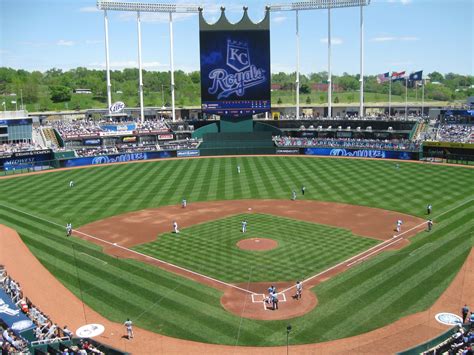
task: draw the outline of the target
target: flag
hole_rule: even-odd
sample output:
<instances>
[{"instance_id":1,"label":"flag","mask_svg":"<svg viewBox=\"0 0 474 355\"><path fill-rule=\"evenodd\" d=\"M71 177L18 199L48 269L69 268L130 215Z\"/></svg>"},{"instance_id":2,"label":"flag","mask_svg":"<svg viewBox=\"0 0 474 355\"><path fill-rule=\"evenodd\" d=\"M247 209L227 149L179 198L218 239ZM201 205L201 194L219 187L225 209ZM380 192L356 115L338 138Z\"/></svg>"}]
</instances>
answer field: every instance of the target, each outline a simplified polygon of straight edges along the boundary
<instances>
[{"instance_id":1,"label":"flag","mask_svg":"<svg viewBox=\"0 0 474 355\"><path fill-rule=\"evenodd\" d=\"M422 76L423 71L421 70L422 71L418 71L410 74L409 76L409 80L413 81L417 81L422 80L423 74Z\"/></svg>"},{"instance_id":2,"label":"flag","mask_svg":"<svg viewBox=\"0 0 474 355\"><path fill-rule=\"evenodd\" d=\"M392 77L391 75L392 81L405 80L405 71L401 71L403 72L392 72Z\"/></svg>"},{"instance_id":3,"label":"flag","mask_svg":"<svg viewBox=\"0 0 474 355\"><path fill-rule=\"evenodd\" d=\"M380 84L390 80L390 75L388 71L387 73L385 73L377 75L377 83L379 83Z\"/></svg>"}]
</instances>

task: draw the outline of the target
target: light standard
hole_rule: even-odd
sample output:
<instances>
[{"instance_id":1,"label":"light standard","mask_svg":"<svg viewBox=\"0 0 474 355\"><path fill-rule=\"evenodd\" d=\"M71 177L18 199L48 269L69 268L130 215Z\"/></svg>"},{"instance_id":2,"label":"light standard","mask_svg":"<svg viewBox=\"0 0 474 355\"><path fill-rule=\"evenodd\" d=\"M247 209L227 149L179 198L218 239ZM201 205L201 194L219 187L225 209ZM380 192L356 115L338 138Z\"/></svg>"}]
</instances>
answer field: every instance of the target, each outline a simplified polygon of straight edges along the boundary
<instances>
[{"instance_id":1,"label":"light standard","mask_svg":"<svg viewBox=\"0 0 474 355\"><path fill-rule=\"evenodd\" d=\"M287 331L287 355L289 354L289 335L292 329L292 326L289 324L286 329Z\"/></svg>"}]
</instances>

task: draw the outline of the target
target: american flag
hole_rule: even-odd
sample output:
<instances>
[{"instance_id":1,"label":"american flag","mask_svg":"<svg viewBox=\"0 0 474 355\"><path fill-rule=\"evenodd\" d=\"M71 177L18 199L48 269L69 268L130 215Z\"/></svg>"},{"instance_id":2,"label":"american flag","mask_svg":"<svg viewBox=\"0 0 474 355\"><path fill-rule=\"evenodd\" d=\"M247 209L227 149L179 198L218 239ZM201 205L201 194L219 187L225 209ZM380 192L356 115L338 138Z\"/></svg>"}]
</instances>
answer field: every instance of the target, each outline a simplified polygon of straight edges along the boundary
<instances>
[{"instance_id":1,"label":"american flag","mask_svg":"<svg viewBox=\"0 0 474 355\"><path fill-rule=\"evenodd\" d=\"M388 71L387 73L385 73L377 75L377 82L380 84L390 80L390 75Z\"/></svg>"}]
</instances>

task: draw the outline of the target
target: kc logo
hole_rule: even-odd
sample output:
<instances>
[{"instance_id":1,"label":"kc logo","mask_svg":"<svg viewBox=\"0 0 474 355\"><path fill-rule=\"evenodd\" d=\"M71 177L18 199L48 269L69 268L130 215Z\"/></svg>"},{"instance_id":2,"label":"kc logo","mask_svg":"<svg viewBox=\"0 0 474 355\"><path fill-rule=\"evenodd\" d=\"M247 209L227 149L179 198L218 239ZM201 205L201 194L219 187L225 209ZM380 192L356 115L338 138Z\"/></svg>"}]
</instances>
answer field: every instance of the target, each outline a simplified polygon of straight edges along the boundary
<instances>
[{"instance_id":1,"label":"kc logo","mask_svg":"<svg viewBox=\"0 0 474 355\"><path fill-rule=\"evenodd\" d=\"M236 41L228 40L227 43L227 65L233 69L238 72L245 70L250 67L250 59L248 47L247 43L240 42Z\"/></svg>"}]
</instances>

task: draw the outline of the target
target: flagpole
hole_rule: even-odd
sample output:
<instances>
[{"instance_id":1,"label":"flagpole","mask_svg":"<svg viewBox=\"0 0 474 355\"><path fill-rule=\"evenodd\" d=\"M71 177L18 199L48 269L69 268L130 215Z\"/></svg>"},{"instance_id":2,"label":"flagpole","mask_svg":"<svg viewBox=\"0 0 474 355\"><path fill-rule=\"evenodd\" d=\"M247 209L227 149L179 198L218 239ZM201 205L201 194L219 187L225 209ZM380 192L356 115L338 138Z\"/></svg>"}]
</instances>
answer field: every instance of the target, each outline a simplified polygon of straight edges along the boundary
<instances>
[{"instance_id":1,"label":"flagpole","mask_svg":"<svg viewBox=\"0 0 474 355\"><path fill-rule=\"evenodd\" d=\"M391 113L391 96L392 82L392 78L390 75L389 90L389 111L388 116L390 119Z\"/></svg>"},{"instance_id":2,"label":"flagpole","mask_svg":"<svg viewBox=\"0 0 474 355\"><path fill-rule=\"evenodd\" d=\"M408 100L407 102L408 98L408 78L406 75L405 80L406 84L406 88L405 92L406 90L405 96L406 100L405 101L405 119L407 119L408 114L407 109L408 111Z\"/></svg>"},{"instance_id":3,"label":"flagpole","mask_svg":"<svg viewBox=\"0 0 474 355\"><path fill-rule=\"evenodd\" d=\"M425 83L423 78L422 80L422 107L421 114L423 118L424 115L424 87Z\"/></svg>"}]
</instances>

